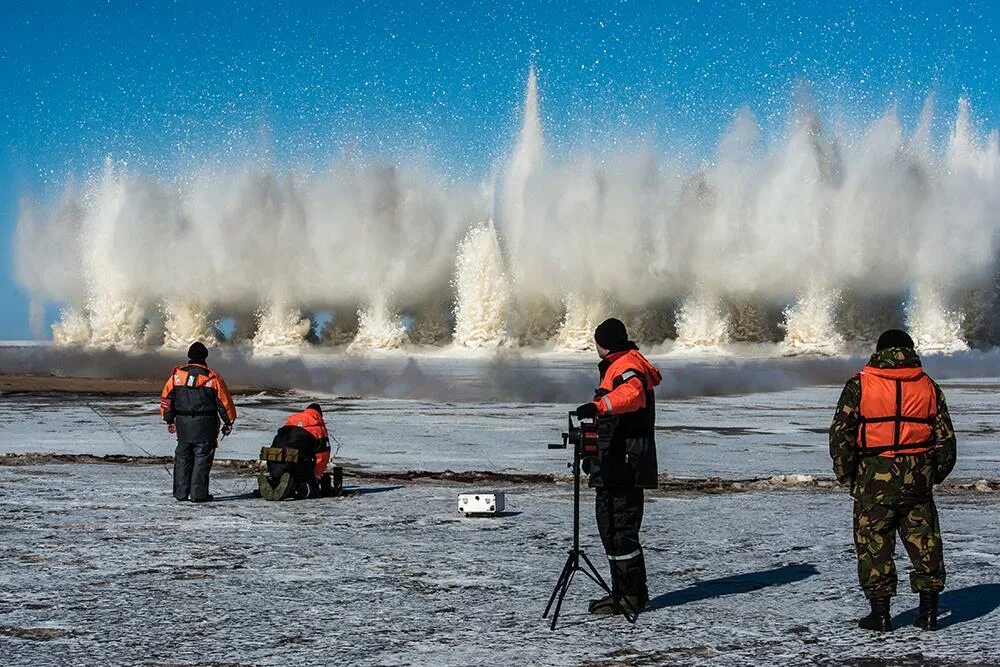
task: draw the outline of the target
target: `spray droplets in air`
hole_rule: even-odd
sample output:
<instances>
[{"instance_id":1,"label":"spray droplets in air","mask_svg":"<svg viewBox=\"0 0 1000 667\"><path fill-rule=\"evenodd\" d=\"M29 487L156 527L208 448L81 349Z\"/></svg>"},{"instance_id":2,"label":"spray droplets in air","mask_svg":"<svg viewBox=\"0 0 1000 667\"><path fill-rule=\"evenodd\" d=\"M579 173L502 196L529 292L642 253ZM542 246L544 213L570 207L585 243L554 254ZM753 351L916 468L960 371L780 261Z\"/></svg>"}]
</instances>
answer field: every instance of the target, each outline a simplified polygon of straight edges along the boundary
<instances>
[{"instance_id":1,"label":"spray droplets in air","mask_svg":"<svg viewBox=\"0 0 1000 667\"><path fill-rule=\"evenodd\" d=\"M748 343L773 344L777 352L836 354L855 342L870 342L880 326L909 326L922 349L952 351L996 341L998 265L994 240L1000 224L1000 148L997 131L981 136L966 101L960 104L947 139L938 147L930 133L934 108L928 103L915 130L908 135L892 111L858 134L830 132L807 106L795 113L785 135L766 143L752 113L742 109L719 141L715 159L694 170L644 144L606 154L553 155L546 149L538 78L530 71L520 131L494 183L455 183L421 166L342 158L320 172L283 171L256 165L156 178L113 165L80 184L71 181L52 206L25 205L18 224L17 272L35 304L60 303L64 316L52 329L57 344L112 347L183 346L193 338L223 338L222 320L235 323L224 335L257 351L297 350L309 345L348 347L351 352L446 344L481 351L519 345L569 351L592 349L592 327L611 314L623 317L640 342L683 352L713 352Z\"/></svg>"}]
</instances>

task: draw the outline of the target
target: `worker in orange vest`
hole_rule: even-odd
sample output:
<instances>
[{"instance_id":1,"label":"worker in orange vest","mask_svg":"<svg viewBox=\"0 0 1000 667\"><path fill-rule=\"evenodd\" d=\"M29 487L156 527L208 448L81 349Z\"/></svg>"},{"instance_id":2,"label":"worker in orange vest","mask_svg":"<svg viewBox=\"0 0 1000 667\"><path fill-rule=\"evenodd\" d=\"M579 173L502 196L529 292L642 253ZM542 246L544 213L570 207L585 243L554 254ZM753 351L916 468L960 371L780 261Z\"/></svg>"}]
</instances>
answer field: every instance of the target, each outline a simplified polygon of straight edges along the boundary
<instances>
[{"instance_id":1,"label":"worker in orange vest","mask_svg":"<svg viewBox=\"0 0 1000 667\"><path fill-rule=\"evenodd\" d=\"M895 537L898 532L913 566L910 578L912 591L919 593L920 603L915 625L924 630L936 630L939 592L945 587L945 571L939 519L933 497L933 486L942 483L956 464L956 437L942 390L924 371L909 334L893 329L881 334L868 365L848 381L842 392L829 434L830 451L837 480L849 487L854 500L854 533L860 582L872 611L858 622L861 628L877 631L892 631L890 600L896 594L897 576L894 561Z\"/></svg>"},{"instance_id":2,"label":"worker in orange vest","mask_svg":"<svg viewBox=\"0 0 1000 667\"><path fill-rule=\"evenodd\" d=\"M160 412L169 432L178 438L175 453L173 489L174 497L179 501L205 502L214 499L209 493L209 475L218 443L220 430L223 436L230 434L237 416L235 405L222 377L206 365L209 350L200 342L194 342L188 350L188 363L173 369L161 392Z\"/></svg>"},{"instance_id":3,"label":"worker in orange vest","mask_svg":"<svg viewBox=\"0 0 1000 667\"><path fill-rule=\"evenodd\" d=\"M262 449L261 456L267 463L268 473L258 476L258 485L261 496L268 500L282 500L289 497L306 498L334 494L330 477L326 472L331 456L328 432L320 404L312 403L303 411L289 416L274 438L271 447Z\"/></svg>"},{"instance_id":4,"label":"worker in orange vest","mask_svg":"<svg viewBox=\"0 0 1000 667\"><path fill-rule=\"evenodd\" d=\"M658 478L655 439L655 407L654 388L661 382L661 373L639 351L635 343L629 339L625 325L618 319L612 318L600 323L595 332L596 349L601 359L598 367L602 379L593 400L576 408L577 417L609 420L614 426L609 445L589 465L589 486L595 488L597 525L611 568L612 594L590 602L589 611L596 614L637 613L645 608L649 600L644 557L639 539L644 504L643 489L657 488Z\"/></svg>"}]
</instances>

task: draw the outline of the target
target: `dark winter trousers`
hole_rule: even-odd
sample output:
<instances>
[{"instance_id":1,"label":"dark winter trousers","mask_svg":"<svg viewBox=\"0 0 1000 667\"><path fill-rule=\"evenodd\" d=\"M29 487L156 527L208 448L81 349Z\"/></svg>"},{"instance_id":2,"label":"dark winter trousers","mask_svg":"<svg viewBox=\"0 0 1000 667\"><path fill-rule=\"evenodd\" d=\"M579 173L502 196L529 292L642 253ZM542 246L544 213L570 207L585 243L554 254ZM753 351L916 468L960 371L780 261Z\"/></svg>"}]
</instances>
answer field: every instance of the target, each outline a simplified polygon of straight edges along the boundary
<instances>
[{"instance_id":1,"label":"dark winter trousers","mask_svg":"<svg viewBox=\"0 0 1000 667\"><path fill-rule=\"evenodd\" d=\"M942 542L937 512L933 499L910 505L891 506L856 502L854 510L854 534L858 560L859 580L867 598L896 595L897 576L894 558L896 532L900 536L913 567L909 577L913 592L943 590L945 583L945 573Z\"/></svg>"},{"instance_id":2,"label":"dark winter trousers","mask_svg":"<svg viewBox=\"0 0 1000 667\"><path fill-rule=\"evenodd\" d=\"M612 590L615 595L633 595L648 598L645 564L639 539L639 535L643 514L643 490L639 488L597 488L596 493L596 517L599 531L605 550L610 562Z\"/></svg>"},{"instance_id":3,"label":"dark winter trousers","mask_svg":"<svg viewBox=\"0 0 1000 667\"><path fill-rule=\"evenodd\" d=\"M178 441L177 447L175 451L173 486L174 497L178 500L184 500L190 496L192 500L207 500L209 493L209 474L213 463L216 446L216 442L206 442L190 443Z\"/></svg>"}]
</instances>

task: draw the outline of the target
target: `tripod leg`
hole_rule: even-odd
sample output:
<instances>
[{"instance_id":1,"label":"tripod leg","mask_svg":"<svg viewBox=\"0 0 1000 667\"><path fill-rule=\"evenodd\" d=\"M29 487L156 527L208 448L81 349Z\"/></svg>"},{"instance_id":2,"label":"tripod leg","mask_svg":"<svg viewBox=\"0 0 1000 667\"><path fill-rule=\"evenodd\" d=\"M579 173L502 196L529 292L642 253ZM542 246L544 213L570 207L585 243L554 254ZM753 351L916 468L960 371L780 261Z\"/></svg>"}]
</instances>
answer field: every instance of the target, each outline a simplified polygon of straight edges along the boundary
<instances>
[{"instance_id":1,"label":"tripod leg","mask_svg":"<svg viewBox=\"0 0 1000 667\"><path fill-rule=\"evenodd\" d=\"M543 618L547 617L552 606L556 598L561 589L564 595L570 579L574 570L574 554L571 552L568 558L553 590L547 605L543 614Z\"/></svg>"},{"instance_id":2,"label":"tripod leg","mask_svg":"<svg viewBox=\"0 0 1000 667\"><path fill-rule=\"evenodd\" d=\"M612 590L600 574L587 555L582 550L578 553L588 568L580 568L603 589L609 594L612 594Z\"/></svg>"},{"instance_id":3,"label":"tripod leg","mask_svg":"<svg viewBox=\"0 0 1000 667\"><path fill-rule=\"evenodd\" d=\"M562 603L577 570L574 568L570 573L567 579L557 598L555 609L553 613L552 622L550 626L550 630L554 630L561 610Z\"/></svg>"}]
</instances>

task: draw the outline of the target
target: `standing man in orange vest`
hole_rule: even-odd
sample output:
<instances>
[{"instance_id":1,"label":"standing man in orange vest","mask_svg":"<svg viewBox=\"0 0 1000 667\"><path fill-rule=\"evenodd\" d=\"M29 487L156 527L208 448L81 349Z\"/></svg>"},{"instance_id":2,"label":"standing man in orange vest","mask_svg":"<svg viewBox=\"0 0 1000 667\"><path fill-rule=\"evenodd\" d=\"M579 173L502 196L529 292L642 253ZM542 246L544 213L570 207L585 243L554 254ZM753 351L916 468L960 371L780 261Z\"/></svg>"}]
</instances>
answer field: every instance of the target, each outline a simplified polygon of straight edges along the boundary
<instances>
[{"instance_id":1,"label":"standing man in orange vest","mask_svg":"<svg viewBox=\"0 0 1000 667\"><path fill-rule=\"evenodd\" d=\"M654 389L661 381L660 372L640 353L636 344L629 339L625 325L619 319L611 318L599 324L595 332L596 347L601 360L598 367L602 378L593 400L578 407L575 412L579 418L611 419L614 427L609 443L590 464L588 485L596 489L596 517L599 531L610 565L613 594L590 602L589 612L597 614L639 613L649 602L644 558L639 538L644 505L643 488L657 488L658 478L654 431L655 419Z\"/></svg>"},{"instance_id":2,"label":"standing man in orange vest","mask_svg":"<svg viewBox=\"0 0 1000 667\"><path fill-rule=\"evenodd\" d=\"M956 463L956 439L943 392L923 371L911 337L900 329L883 332L868 365L845 384L830 431L830 451L837 481L850 487L854 500L854 532L860 582L872 611L858 622L861 628L878 631L891 631L890 598L896 594L897 577L893 556L897 531L914 568L910 575L911 589L920 595L919 613L914 625L924 630L937 630L938 597L946 582L941 533L932 491L934 485L943 482Z\"/></svg>"},{"instance_id":3,"label":"standing man in orange vest","mask_svg":"<svg viewBox=\"0 0 1000 667\"><path fill-rule=\"evenodd\" d=\"M178 443L175 453L173 488L175 498L179 501L205 502L214 499L209 493L209 475L218 443L220 428L224 436L230 433L237 415L234 403L222 377L206 366L208 350L201 342L195 342L188 350L188 363L173 370L162 391L160 410L169 433L176 434Z\"/></svg>"}]
</instances>

